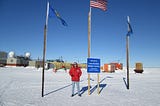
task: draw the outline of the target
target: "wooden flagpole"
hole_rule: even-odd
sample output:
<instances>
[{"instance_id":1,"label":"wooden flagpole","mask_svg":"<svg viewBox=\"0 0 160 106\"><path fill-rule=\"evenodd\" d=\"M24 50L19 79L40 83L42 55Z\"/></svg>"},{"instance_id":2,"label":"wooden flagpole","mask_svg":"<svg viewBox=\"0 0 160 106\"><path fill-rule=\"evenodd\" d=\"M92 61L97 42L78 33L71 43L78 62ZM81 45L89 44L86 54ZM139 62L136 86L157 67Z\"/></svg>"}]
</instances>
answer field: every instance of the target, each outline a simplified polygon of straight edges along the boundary
<instances>
[{"instance_id":1,"label":"wooden flagpole","mask_svg":"<svg viewBox=\"0 0 160 106\"><path fill-rule=\"evenodd\" d=\"M91 39L91 6L90 9L88 16L88 58L90 58L90 53ZM88 72L88 95L90 95L90 74Z\"/></svg>"},{"instance_id":2,"label":"wooden flagpole","mask_svg":"<svg viewBox=\"0 0 160 106\"><path fill-rule=\"evenodd\" d=\"M98 79L97 77L97 92L99 96L100 92L99 88L100 86L99 87L100 83L100 80L99 82L100 78L99 73L97 75Z\"/></svg>"},{"instance_id":3,"label":"wooden flagpole","mask_svg":"<svg viewBox=\"0 0 160 106\"><path fill-rule=\"evenodd\" d=\"M44 97L44 77L45 63L46 49L46 43L47 29L48 21L49 7L49 1L47 4L46 20L46 22L44 28L44 36L43 49L43 64L42 77L42 97Z\"/></svg>"}]
</instances>

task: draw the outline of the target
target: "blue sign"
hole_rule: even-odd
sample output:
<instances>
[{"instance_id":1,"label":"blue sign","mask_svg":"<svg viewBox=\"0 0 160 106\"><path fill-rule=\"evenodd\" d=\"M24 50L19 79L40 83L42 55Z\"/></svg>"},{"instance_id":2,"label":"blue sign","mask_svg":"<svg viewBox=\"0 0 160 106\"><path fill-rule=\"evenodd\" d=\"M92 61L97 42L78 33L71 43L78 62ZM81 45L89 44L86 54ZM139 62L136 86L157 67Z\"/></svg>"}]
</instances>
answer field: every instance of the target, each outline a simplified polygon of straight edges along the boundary
<instances>
[{"instance_id":1,"label":"blue sign","mask_svg":"<svg viewBox=\"0 0 160 106\"><path fill-rule=\"evenodd\" d=\"M87 72L90 73L100 73L100 59L92 58L87 58Z\"/></svg>"}]
</instances>

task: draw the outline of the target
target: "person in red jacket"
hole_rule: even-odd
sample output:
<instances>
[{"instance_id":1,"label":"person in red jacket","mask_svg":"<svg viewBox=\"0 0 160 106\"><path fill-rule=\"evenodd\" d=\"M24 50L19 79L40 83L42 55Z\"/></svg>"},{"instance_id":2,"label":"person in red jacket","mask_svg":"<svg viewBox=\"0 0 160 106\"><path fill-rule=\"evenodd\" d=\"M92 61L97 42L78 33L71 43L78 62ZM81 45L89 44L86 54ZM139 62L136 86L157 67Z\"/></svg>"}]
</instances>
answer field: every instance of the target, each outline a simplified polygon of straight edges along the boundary
<instances>
[{"instance_id":1,"label":"person in red jacket","mask_svg":"<svg viewBox=\"0 0 160 106\"><path fill-rule=\"evenodd\" d=\"M78 93L78 96L81 96L80 91L80 87L79 83L80 81L80 77L82 73L81 68L80 70L80 66L79 68L78 65L75 61L72 65L71 69L69 71L70 77L71 75L72 85L72 93L71 97L75 96L74 95L75 84L76 84Z\"/></svg>"}]
</instances>

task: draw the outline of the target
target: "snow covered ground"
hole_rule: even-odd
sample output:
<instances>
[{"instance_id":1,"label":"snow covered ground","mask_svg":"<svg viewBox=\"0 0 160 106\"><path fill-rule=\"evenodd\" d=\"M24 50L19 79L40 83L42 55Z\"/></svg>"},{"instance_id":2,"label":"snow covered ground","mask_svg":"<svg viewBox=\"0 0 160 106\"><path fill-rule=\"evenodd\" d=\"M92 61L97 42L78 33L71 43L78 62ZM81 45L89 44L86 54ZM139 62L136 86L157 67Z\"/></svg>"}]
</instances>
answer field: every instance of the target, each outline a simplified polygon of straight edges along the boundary
<instances>
[{"instance_id":1,"label":"snow covered ground","mask_svg":"<svg viewBox=\"0 0 160 106\"><path fill-rule=\"evenodd\" d=\"M41 73L41 69L32 68L16 67L0 67L0 106L156 106L160 105L160 68L144 68L144 74L135 74L131 68L130 71L130 88L128 91L125 84L126 76L126 71L117 71L114 73L100 73L100 95L97 94L97 74L91 74L91 95L88 95L88 91L87 88L88 84L87 77L88 75L84 69L80 84L81 88L82 98L77 95L71 98L71 83L69 74L63 70L59 70L56 74L50 70L45 71L45 88L44 93L45 95L42 99L41 94L41 78L42 74Z\"/></svg>"}]
</instances>

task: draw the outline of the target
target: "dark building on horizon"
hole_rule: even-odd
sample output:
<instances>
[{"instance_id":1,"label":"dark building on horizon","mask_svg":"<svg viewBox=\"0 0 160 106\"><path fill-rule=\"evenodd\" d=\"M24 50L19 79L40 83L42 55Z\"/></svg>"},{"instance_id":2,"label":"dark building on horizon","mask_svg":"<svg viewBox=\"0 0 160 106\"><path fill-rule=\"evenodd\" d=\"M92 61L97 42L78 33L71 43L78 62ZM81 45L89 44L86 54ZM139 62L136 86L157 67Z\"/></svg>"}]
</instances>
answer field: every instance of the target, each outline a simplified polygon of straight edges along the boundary
<instances>
[{"instance_id":1,"label":"dark building on horizon","mask_svg":"<svg viewBox=\"0 0 160 106\"><path fill-rule=\"evenodd\" d=\"M5 66L7 62L7 57L8 53L3 51L0 51L0 66Z\"/></svg>"}]
</instances>

